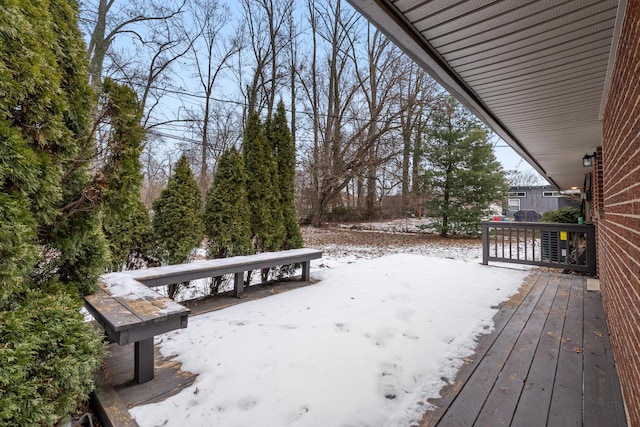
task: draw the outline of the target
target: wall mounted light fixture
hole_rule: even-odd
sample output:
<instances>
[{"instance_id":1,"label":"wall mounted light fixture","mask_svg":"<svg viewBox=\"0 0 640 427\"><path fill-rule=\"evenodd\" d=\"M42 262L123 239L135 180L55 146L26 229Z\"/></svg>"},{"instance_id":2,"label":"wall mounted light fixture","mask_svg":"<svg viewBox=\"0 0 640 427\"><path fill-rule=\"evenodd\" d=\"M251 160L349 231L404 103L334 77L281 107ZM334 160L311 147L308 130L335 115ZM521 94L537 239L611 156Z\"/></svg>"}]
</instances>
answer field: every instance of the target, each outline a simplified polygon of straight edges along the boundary
<instances>
[{"instance_id":1,"label":"wall mounted light fixture","mask_svg":"<svg viewBox=\"0 0 640 427\"><path fill-rule=\"evenodd\" d=\"M595 151L592 155L586 154L585 155L582 159L583 163L583 167L592 167L594 163L594 159L596 158L596 154Z\"/></svg>"}]
</instances>

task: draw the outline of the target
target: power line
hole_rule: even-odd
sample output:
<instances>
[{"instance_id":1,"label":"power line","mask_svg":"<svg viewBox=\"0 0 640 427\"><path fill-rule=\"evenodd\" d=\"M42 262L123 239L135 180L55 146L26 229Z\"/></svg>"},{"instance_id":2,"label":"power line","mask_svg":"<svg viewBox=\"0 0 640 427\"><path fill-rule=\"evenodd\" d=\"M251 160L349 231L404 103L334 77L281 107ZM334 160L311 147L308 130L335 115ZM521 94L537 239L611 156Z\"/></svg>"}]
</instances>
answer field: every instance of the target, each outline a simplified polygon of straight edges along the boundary
<instances>
[{"instance_id":1,"label":"power line","mask_svg":"<svg viewBox=\"0 0 640 427\"><path fill-rule=\"evenodd\" d=\"M157 86L150 85L149 88L164 91L165 93L161 96L165 96L184 102L185 100L174 95L180 95L204 101L207 99L207 96L184 91L184 90L162 88ZM225 104L231 104L240 107L246 107L246 102L222 98L212 96L208 98L213 101ZM125 79L119 79L112 76L112 79L125 84L138 87L140 89L146 89L147 86L139 83L126 81ZM343 115L342 118L348 121L362 121L362 117L355 115ZM296 114L309 117L313 117L314 113L309 111L300 110L296 110ZM390 122L380 119L373 120L369 119L369 122L373 122L381 124L387 124ZM328 114L322 113L316 113L319 117L326 118L333 117ZM400 125L399 119L395 119L391 124ZM285 107L285 111L290 114L294 112L289 108ZM195 105L203 105L194 102L196 101L185 101ZM437 128L433 125L426 125L425 128Z\"/></svg>"}]
</instances>

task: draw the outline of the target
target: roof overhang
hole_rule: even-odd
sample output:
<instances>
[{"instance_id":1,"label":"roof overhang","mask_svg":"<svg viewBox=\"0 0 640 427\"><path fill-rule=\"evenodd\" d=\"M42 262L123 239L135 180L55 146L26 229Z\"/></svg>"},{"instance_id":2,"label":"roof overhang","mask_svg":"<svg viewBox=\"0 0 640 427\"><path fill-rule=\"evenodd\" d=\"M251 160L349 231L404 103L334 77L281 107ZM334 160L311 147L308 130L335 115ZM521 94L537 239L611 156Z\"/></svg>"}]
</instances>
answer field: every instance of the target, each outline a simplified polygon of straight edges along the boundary
<instances>
[{"instance_id":1,"label":"roof overhang","mask_svg":"<svg viewBox=\"0 0 640 427\"><path fill-rule=\"evenodd\" d=\"M582 186L585 172L582 163L583 154L594 152L602 142L601 109L607 86L608 72L613 61L620 17L624 12L624 1L614 0L535 0L531 1L513 0L348 0L351 4L424 68L447 90L493 130L553 185L560 189Z\"/></svg>"}]
</instances>

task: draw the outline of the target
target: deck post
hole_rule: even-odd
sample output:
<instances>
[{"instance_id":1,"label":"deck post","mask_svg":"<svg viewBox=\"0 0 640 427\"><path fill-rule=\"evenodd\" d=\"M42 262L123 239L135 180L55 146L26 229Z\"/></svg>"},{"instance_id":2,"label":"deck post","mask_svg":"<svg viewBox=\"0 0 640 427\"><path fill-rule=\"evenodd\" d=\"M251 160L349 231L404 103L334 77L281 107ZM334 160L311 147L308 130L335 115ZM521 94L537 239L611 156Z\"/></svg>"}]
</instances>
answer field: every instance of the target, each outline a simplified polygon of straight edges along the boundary
<instances>
[{"instance_id":1,"label":"deck post","mask_svg":"<svg viewBox=\"0 0 640 427\"><path fill-rule=\"evenodd\" d=\"M234 295L236 298L240 298L243 293L244 283L244 273L242 272L236 272L238 273L234 273Z\"/></svg>"},{"instance_id":2,"label":"deck post","mask_svg":"<svg viewBox=\"0 0 640 427\"><path fill-rule=\"evenodd\" d=\"M596 233L595 226L593 223L587 230L587 263L589 267L589 277L597 277L597 264L596 255L597 251L596 244Z\"/></svg>"},{"instance_id":3,"label":"deck post","mask_svg":"<svg viewBox=\"0 0 640 427\"><path fill-rule=\"evenodd\" d=\"M151 338L135 342L134 347L134 379L136 383L141 384L149 381L154 378L154 341L152 336Z\"/></svg>"},{"instance_id":4,"label":"deck post","mask_svg":"<svg viewBox=\"0 0 640 427\"><path fill-rule=\"evenodd\" d=\"M485 222L486 223L482 223L482 264L484 265L488 265L489 259L489 224Z\"/></svg>"}]
</instances>

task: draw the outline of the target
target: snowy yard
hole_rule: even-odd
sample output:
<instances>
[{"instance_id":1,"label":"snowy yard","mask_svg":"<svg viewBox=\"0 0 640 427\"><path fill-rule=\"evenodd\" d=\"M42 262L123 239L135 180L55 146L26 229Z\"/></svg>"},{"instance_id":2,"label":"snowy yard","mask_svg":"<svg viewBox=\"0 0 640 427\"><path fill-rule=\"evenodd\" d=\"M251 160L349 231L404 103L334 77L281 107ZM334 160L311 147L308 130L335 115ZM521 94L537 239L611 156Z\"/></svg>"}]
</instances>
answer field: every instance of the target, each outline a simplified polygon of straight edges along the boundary
<instances>
[{"instance_id":1,"label":"snowy yard","mask_svg":"<svg viewBox=\"0 0 640 427\"><path fill-rule=\"evenodd\" d=\"M407 426L420 419L429 406L427 399L438 396L445 380L453 378L466 357L471 356L477 336L491 331L495 306L516 292L527 271L481 266L478 242L427 242L406 246L407 235L382 237L388 244L337 243L329 244L311 230L305 230L307 246L320 248L326 251L324 259L312 265L312 277L320 280L317 284L191 318L188 327L156 338L165 356L177 354L183 370L199 374L193 386L162 402L133 408L131 414L141 426L300 426Z\"/></svg>"}]
</instances>

